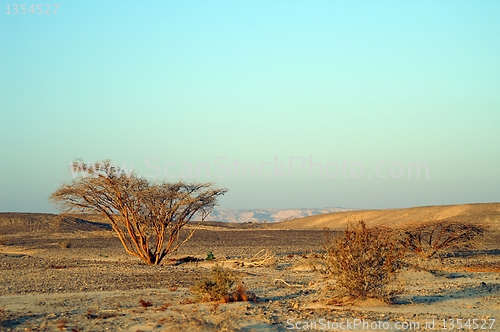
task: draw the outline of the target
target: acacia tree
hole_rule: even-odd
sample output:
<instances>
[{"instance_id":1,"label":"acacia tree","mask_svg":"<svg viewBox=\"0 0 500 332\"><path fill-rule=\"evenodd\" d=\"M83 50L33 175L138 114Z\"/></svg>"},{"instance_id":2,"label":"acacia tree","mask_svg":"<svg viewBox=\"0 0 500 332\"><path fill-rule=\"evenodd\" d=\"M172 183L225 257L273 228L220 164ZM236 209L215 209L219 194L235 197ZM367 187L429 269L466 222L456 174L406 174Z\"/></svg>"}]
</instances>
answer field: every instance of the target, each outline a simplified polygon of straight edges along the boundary
<instances>
[{"instance_id":1,"label":"acacia tree","mask_svg":"<svg viewBox=\"0 0 500 332\"><path fill-rule=\"evenodd\" d=\"M140 258L148 264L159 264L165 256L176 249L191 238L196 228L192 229L184 239L180 240L181 230L193 217L198 212L202 221L210 214L217 202L217 198L226 193L227 189L216 188L210 183L187 183L180 181L176 183L158 182L154 183L142 178L133 172L126 174L118 167L108 160L98 163L85 164L80 159L73 163L73 170L81 171L81 176L74 178L71 183L61 185L50 197L51 201L55 203L65 213L96 213L106 218L111 224L127 253Z\"/></svg>"}]
</instances>

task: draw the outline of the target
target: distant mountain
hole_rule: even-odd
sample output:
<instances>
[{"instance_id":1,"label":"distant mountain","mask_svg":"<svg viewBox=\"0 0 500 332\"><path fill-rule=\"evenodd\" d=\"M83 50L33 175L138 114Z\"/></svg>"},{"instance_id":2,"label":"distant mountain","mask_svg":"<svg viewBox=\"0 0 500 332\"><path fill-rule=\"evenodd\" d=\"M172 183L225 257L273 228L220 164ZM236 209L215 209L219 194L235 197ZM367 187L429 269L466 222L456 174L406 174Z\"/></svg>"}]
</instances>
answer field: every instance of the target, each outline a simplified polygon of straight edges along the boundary
<instances>
[{"instance_id":1,"label":"distant mountain","mask_svg":"<svg viewBox=\"0 0 500 332\"><path fill-rule=\"evenodd\" d=\"M14 234L22 232L31 233L54 233L63 232L86 231L94 231L111 230L111 226L107 223L93 222L86 220L88 216L82 216L82 218L45 213L26 213L4 212L0 212L0 235Z\"/></svg>"},{"instance_id":2,"label":"distant mountain","mask_svg":"<svg viewBox=\"0 0 500 332\"><path fill-rule=\"evenodd\" d=\"M331 208L305 209L277 209L273 208L261 209L215 209L206 220L209 221L217 221L239 223L251 222L256 223L277 222L299 218L334 212L351 211L347 209L335 207Z\"/></svg>"}]
</instances>

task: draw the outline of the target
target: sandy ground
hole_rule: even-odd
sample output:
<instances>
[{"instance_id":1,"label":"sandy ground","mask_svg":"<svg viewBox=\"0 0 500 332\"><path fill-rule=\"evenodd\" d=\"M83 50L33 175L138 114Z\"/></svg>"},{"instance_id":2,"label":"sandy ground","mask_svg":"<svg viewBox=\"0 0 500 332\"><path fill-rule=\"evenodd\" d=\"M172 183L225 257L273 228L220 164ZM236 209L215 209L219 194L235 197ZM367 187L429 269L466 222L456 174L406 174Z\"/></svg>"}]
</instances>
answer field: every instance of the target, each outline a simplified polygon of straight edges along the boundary
<instances>
[{"instance_id":1,"label":"sandy ground","mask_svg":"<svg viewBox=\"0 0 500 332\"><path fill-rule=\"evenodd\" d=\"M339 330L365 331L446 330L477 330L500 331L500 294L500 243L496 235L481 243L473 250L462 252L449 252L427 261L413 257L408 260L407 266L390 287L399 290L393 304L387 304L373 299L347 306L327 305L332 292L325 289L329 282L325 275L313 269L319 262L316 254L321 253L323 242L323 232L318 230L272 230L257 228L236 229L207 226L196 233L194 238L159 266L147 266L137 259L125 254L118 239L109 231L71 229L67 232L44 232L0 234L0 330L5 331L238 331ZM215 264L221 264L239 274L245 287L256 294L258 302L215 303L198 302L190 289ZM234 262L247 260L264 247L275 254L275 263L265 267L246 267ZM176 260L189 255L200 258L198 262L181 263ZM210 250L216 258L215 262L204 260ZM70 248L62 248L60 243L70 243ZM152 305L143 306L141 301Z\"/></svg>"}]
</instances>

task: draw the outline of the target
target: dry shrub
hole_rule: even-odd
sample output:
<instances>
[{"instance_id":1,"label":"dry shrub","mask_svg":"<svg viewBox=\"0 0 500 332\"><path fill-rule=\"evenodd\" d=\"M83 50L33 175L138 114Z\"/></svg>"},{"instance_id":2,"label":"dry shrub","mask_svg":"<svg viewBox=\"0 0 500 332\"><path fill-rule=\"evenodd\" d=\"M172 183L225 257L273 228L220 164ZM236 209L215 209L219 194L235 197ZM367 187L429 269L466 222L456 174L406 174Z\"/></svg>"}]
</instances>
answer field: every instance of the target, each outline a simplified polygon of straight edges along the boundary
<instances>
[{"instance_id":1,"label":"dry shrub","mask_svg":"<svg viewBox=\"0 0 500 332\"><path fill-rule=\"evenodd\" d=\"M194 287L191 288L191 291L196 294L199 300L208 301L218 301L226 303L230 302L247 301L257 302L257 298L255 294L246 290L241 282L235 288L233 287L240 278L232 271L228 269L225 269L218 265L215 265L207 276L197 282Z\"/></svg>"},{"instance_id":2,"label":"dry shrub","mask_svg":"<svg viewBox=\"0 0 500 332\"><path fill-rule=\"evenodd\" d=\"M140 303L142 307L147 308L153 306L152 302L148 301L144 301L142 298L139 302Z\"/></svg>"},{"instance_id":3,"label":"dry shrub","mask_svg":"<svg viewBox=\"0 0 500 332\"><path fill-rule=\"evenodd\" d=\"M69 241L63 241L59 242L59 245L61 249L67 249L71 247L71 242Z\"/></svg>"},{"instance_id":4,"label":"dry shrub","mask_svg":"<svg viewBox=\"0 0 500 332\"><path fill-rule=\"evenodd\" d=\"M255 294L246 290L242 283L241 283L237 286L236 290L229 294L225 295L224 300L226 303L230 302L251 301L255 303L257 302L257 298Z\"/></svg>"},{"instance_id":5,"label":"dry shrub","mask_svg":"<svg viewBox=\"0 0 500 332\"><path fill-rule=\"evenodd\" d=\"M405 252L389 229L379 228L367 228L363 220L355 223L349 223L342 237L332 241L327 233L326 244L326 253L324 261L329 276L335 280L338 288L338 299L342 299L341 302L347 302L357 299L362 300L369 297L376 298L386 301L390 299L390 293L387 286L401 266L400 260Z\"/></svg>"},{"instance_id":6,"label":"dry shrub","mask_svg":"<svg viewBox=\"0 0 500 332\"><path fill-rule=\"evenodd\" d=\"M448 222L433 222L420 225L402 232L401 237L401 242L408 251L413 252L424 258L428 259L432 257L440 251L452 248L462 250L471 247L471 242L475 237L484 233L484 227L471 224L466 224L450 221Z\"/></svg>"},{"instance_id":7,"label":"dry shrub","mask_svg":"<svg viewBox=\"0 0 500 332\"><path fill-rule=\"evenodd\" d=\"M159 310L162 311L164 311L168 309L171 305L171 303L167 302L169 303L165 303L161 306L160 306Z\"/></svg>"},{"instance_id":8,"label":"dry shrub","mask_svg":"<svg viewBox=\"0 0 500 332\"><path fill-rule=\"evenodd\" d=\"M225 269L218 265L214 265L211 270L210 273L200 280L196 282L194 286L190 289L202 300L211 301L223 301L226 295L230 293L231 289L237 280L237 277L233 271Z\"/></svg>"}]
</instances>

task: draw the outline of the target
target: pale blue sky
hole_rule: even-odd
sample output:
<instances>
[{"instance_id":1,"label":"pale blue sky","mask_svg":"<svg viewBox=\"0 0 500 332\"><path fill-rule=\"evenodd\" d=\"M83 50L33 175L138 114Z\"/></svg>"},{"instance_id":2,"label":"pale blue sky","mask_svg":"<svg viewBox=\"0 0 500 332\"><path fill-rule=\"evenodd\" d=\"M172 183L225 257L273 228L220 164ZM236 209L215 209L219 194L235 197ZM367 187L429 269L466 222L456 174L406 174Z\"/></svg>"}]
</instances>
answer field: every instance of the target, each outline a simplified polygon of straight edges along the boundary
<instances>
[{"instance_id":1,"label":"pale blue sky","mask_svg":"<svg viewBox=\"0 0 500 332\"><path fill-rule=\"evenodd\" d=\"M226 166L232 166L232 161L272 164L263 170L272 177L228 178L202 177L197 181L212 181L231 190L219 201L223 208L285 208L339 206L353 208L382 208L500 201L500 1L196 1L84 1L78 2L61 1L56 15L6 14L8 2L2 0L0 20L0 211L55 212L47 197L63 182L71 179L68 162L80 157L88 162L108 159L131 165L141 174L155 174L145 159L156 155L155 164L178 163L169 171L179 174L182 162L213 162L217 156L227 156ZM289 156L313 157L316 162L361 162L366 168L361 178L308 177L307 166L287 178L273 178L273 156L288 166ZM377 178L373 171L377 162L428 162L430 178ZM380 173L390 174L389 166L383 166Z\"/></svg>"}]
</instances>

